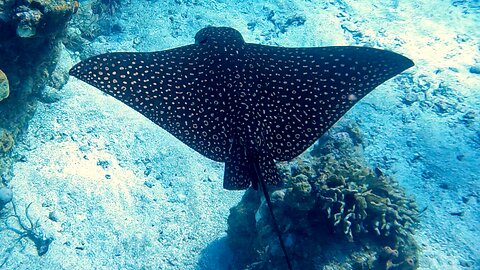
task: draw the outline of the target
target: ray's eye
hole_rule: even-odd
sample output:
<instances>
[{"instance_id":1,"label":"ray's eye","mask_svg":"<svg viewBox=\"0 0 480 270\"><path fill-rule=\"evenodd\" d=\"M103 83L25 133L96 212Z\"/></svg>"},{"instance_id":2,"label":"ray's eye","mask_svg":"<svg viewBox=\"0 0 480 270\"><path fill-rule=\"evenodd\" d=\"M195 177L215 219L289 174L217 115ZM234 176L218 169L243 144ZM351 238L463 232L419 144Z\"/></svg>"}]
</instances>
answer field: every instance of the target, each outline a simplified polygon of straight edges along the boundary
<instances>
[{"instance_id":1,"label":"ray's eye","mask_svg":"<svg viewBox=\"0 0 480 270\"><path fill-rule=\"evenodd\" d=\"M207 44L205 43L209 40L205 37L201 39L197 42L200 44Z\"/></svg>"}]
</instances>

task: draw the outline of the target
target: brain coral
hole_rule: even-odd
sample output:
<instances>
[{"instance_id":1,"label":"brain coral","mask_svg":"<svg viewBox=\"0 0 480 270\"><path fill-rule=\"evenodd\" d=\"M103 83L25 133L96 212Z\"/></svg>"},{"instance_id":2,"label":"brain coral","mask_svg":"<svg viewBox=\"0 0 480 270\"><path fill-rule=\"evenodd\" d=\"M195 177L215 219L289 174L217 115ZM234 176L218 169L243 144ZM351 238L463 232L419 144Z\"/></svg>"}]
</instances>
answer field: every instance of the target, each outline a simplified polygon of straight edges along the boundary
<instances>
[{"instance_id":1,"label":"brain coral","mask_svg":"<svg viewBox=\"0 0 480 270\"><path fill-rule=\"evenodd\" d=\"M8 97L9 95L9 83L6 75L1 69L0 72L0 101Z\"/></svg>"},{"instance_id":2,"label":"brain coral","mask_svg":"<svg viewBox=\"0 0 480 270\"><path fill-rule=\"evenodd\" d=\"M408 197L394 179L385 175L381 170L368 168L362 156L361 135L356 126L349 126L332 131L321 139L309 152L302 155L291 162L278 164L285 186L270 189L274 211L295 269L328 269L323 267L332 267L336 269L416 269L418 265L417 258L418 248L412 237L417 220L418 212L413 199ZM228 240L233 249L246 252L245 257L256 259L244 261L245 265L253 269L282 269L284 262L265 201L259 192L248 190L239 204L232 208L228 221Z\"/></svg>"}]
</instances>

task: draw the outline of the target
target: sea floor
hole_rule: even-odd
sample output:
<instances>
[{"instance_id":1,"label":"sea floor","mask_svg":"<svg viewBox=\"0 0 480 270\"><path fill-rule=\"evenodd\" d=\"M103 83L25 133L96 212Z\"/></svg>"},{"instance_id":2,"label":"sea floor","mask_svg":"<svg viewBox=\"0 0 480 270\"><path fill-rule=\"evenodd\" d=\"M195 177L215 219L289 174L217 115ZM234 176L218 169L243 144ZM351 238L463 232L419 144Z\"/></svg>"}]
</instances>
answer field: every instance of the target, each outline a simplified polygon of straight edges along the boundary
<instances>
[{"instance_id":1,"label":"sea floor","mask_svg":"<svg viewBox=\"0 0 480 270\"><path fill-rule=\"evenodd\" d=\"M471 67L480 65L478 2L474 1L457 1L455 5L438 1L371 1L221 1L153 1L139 0L124 4L115 23L121 26L122 32L98 37L89 47L95 53L117 50L144 51L161 50L192 43L195 32L207 25L230 26L239 30L247 42L294 47L340 45L366 45L393 50L414 59L416 66L401 76L381 86L345 116L344 120L356 120L365 135L365 154L369 163L394 176L416 200L422 213L416 238L421 248L420 269L480 269L480 210L480 120L480 75L470 72ZM123 104L80 81L71 78L65 86L54 93L58 97L51 102L40 103L27 131L13 152L17 160L11 182L20 214L30 202L30 215L39 221L42 231L55 238L46 254L40 257L32 242L13 248L5 269L234 269L235 257L225 243L226 221L230 208L240 200L243 192L222 190L223 164L206 159L177 140L172 136ZM78 60L78 53L65 49L56 72L65 72ZM17 235L1 233L3 250L15 241Z\"/></svg>"}]
</instances>

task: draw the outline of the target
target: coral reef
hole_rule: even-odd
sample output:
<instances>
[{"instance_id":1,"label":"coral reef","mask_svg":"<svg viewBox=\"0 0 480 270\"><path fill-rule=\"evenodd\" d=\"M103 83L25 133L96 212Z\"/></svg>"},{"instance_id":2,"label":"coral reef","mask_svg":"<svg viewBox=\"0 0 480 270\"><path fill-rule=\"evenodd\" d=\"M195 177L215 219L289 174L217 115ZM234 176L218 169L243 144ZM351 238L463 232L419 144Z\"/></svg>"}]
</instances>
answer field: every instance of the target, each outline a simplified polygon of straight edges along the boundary
<instances>
[{"instance_id":1,"label":"coral reef","mask_svg":"<svg viewBox=\"0 0 480 270\"><path fill-rule=\"evenodd\" d=\"M9 86L8 79L5 73L1 70L0 71L0 101L1 101L9 96Z\"/></svg>"},{"instance_id":2,"label":"coral reef","mask_svg":"<svg viewBox=\"0 0 480 270\"><path fill-rule=\"evenodd\" d=\"M34 0L29 3L27 2L22 5L18 5L13 12L13 18L16 25L16 34L22 38L28 38L36 36L44 36L56 33L59 29L59 26L64 26L67 21L69 20L75 9L75 1L55 0L48 1Z\"/></svg>"},{"instance_id":3,"label":"coral reef","mask_svg":"<svg viewBox=\"0 0 480 270\"><path fill-rule=\"evenodd\" d=\"M73 11L72 6L73 1L57 0L42 1L38 0L22 1L0 0L0 127L0 174L3 184L7 186L12 176L11 170L15 157L12 150L19 134L24 130L36 107L38 100L50 79L51 75L57 64L56 60L62 47L61 42L63 31ZM26 239L33 241L39 256L45 255L53 239L46 236L40 228L38 221L33 223L29 213L30 204L25 208L25 217L20 217L16 207L12 200L13 194L9 187L2 187L0 191L0 218L5 226L0 226L0 231L6 231L7 235L2 235L5 249L0 256L0 268L4 267L11 255L20 244L23 249L27 243ZM8 237L13 232L17 237ZM14 239L11 243L7 242L9 238ZM7 207L11 203L12 207Z\"/></svg>"},{"instance_id":4,"label":"coral reef","mask_svg":"<svg viewBox=\"0 0 480 270\"><path fill-rule=\"evenodd\" d=\"M0 175L7 175L12 162L11 157L7 154L13 146L19 133L24 129L34 110L37 102L37 97L41 96L56 66L56 60L61 49L61 40L66 25L74 11L76 1L64 0L32 0L26 1L0 0L0 100L2 100L0 104ZM7 78L5 74L8 74L8 83Z\"/></svg>"},{"instance_id":5,"label":"coral reef","mask_svg":"<svg viewBox=\"0 0 480 270\"><path fill-rule=\"evenodd\" d=\"M370 169L362 158L361 133L354 124L346 127L336 128L323 137L307 152L290 162L278 164L285 185L281 187L271 187L269 191L282 234L295 268L300 269L322 269L327 266L345 269L416 269L418 265L417 258L418 248L412 236L416 225L418 212L413 199L407 197L405 193L393 179L387 176L378 168ZM246 251L245 258L256 258L252 261L245 260L245 265L253 269L283 269L282 253L272 227L271 219L265 201L259 192L248 189L241 202L232 208L228 221L228 237L232 248Z\"/></svg>"}]
</instances>

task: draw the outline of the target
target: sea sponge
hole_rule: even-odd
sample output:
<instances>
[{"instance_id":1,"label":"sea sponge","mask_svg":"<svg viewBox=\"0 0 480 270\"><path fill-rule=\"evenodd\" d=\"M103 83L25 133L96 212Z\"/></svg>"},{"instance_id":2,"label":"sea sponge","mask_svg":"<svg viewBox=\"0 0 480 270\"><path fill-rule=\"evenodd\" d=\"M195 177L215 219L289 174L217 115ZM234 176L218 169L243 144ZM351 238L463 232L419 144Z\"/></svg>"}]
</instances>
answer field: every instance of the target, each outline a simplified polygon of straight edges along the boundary
<instances>
[{"instance_id":1,"label":"sea sponge","mask_svg":"<svg viewBox=\"0 0 480 270\"><path fill-rule=\"evenodd\" d=\"M342 269L417 269L418 248L412 236L417 223L418 212L413 198L408 197L394 179L385 175L380 169L370 169L364 161L359 130L353 126L348 126L338 130L334 130L324 137L310 150L288 163L284 162L276 164L284 183L283 187L269 187L274 211L288 253L295 269L325 269L329 267ZM266 203L260 192L248 190L240 203L232 209L229 219L228 238L233 249L241 251L253 258L244 266L259 269L284 269L284 260ZM238 221L242 218L249 219L248 223Z\"/></svg>"},{"instance_id":2,"label":"sea sponge","mask_svg":"<svg viewBox=\"0 0 480 270\"><path fill-rule=\"evenodd\" d=\"M8 79L5 73L1 70L0 71L0 102L8 97L10 92Z\"/></svg>"}]
</instances>

